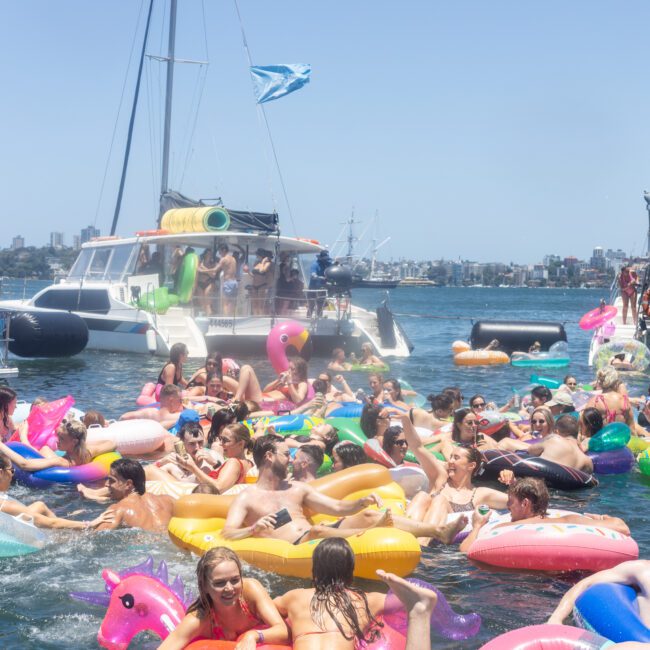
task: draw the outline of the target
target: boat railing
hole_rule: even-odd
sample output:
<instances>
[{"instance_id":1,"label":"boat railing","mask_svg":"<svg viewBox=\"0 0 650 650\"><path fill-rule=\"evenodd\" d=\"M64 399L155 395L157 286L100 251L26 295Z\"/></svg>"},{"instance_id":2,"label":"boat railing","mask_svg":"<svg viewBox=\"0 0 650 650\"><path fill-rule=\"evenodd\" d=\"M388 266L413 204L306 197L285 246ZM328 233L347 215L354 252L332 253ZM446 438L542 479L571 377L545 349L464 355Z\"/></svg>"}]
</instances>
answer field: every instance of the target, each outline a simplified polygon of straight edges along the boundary
<instances>
[{"instance_id":1,"label":"boat railing","mask_svg":"<svg viewBox=\"0 0 650 650\"><path fill-rule=\"evenodd\" d=\"M13 299L22 299L24 300L35 292L28 289L28 282L31 281L27 278L17 278L4 276L0 276L0 296Z\"/></svg>"}]
</instances>

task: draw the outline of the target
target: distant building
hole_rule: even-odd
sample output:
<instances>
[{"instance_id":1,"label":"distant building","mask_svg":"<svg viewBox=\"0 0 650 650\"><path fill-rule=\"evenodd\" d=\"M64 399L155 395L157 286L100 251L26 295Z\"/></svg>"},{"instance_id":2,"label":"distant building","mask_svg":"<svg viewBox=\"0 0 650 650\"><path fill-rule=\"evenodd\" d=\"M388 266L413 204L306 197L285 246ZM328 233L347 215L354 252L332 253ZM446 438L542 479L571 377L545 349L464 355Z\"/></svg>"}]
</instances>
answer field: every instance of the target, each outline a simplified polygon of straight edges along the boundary
<instances>
[{"instance_id":1,"label":"distant building","mask_svg":"<svg viewBox=\"0 0 650 650\"><path fill-rule=\"evenodd\" d=\"M50 247L53 248L58 249L63 247L64 235L62 232L50 232Z\"/></svg>"},{"instance_id":2,"label":"distant building","mask_svg":"<svg viewBox=\"0 0 650 650\"><path fill-rule=\"evenodd\" d=\"M16 236L12 239L12 247L11 245L12 250L17 250L25 248L25 242L24 238L20 235Z\"/></svg>"},{"instance_id":3,"label":"distant building","mask_svg":"<svg viewBox=\"0 0 650 650\"><path fill-rule=\"evenodd\" d=\"M598 246L594 248L590 262L591 267L598 270L603 271L605 270L607 265L607 261L604 255L603 248Z\"/></svg>"},{"instance_id":4,"label":"distant building","mask_svg":"<svg viewBox=\"0 0 650 650\"><path fill-rule=\"evenodd\" d=\"M100 236L100 230L91 225L88 226L88 227L81 230L80 239L80 243L83 244L89 242L93 238Z\"/></svg>"},{"instance_id":5,"label":"distant building","mask_svg":"<svg viewBox=\"0 0 650 650\"><path fill-rule=\"evenodd\" d=\"M80 250L81 240L79 235L74 235L73 238L73 249L76 250Z\"/></svg>"}]
</instances>

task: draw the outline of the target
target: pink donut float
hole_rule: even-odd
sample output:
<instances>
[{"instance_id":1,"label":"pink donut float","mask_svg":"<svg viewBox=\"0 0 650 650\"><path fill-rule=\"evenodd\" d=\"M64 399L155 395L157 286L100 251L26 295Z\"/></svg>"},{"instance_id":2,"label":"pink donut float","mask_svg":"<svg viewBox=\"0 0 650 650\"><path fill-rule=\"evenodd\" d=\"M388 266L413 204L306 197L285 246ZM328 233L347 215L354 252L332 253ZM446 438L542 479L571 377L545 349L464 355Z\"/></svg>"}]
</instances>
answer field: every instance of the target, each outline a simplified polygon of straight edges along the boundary
<instances>
[{"instance_id":1,"label":"pink donut float","mask_svg":"<svg viewBox=\"0 0 650 650\"><path fill-rule=\"evenodd\" d=\"M512 526L498 527L501 523L510 521L510 514L497 517L484 526L475 542L471 546L467 555L470 559L494 566L521 569L548 571L570 571L577 570L598 571L611 568L625 561L638 559L639 551L637 543L630 537L604 527L552 522L555 517L572 513L560 510L549 510L547 523L521 524Z\"/></svg>"},{"instance_id":2,"label":"pink donut float","mask_svg":"<svg viewBox=\"0 0 650 650\"><path fill-rule=\"evenodd\" d=\"M479 650L600 650L611 645L610 641L589 631L569 626L544 624L525 627L517 629L499 636L481 647Z\"/></svg>"},{"instance_id":3,"label":"pink donut float","mask_svg":"<svg viewBox=\"0 0 650 650\"><path fill-rule=\"evenodd\" d=\"M594 329L614 319L617 314L617 307L610 305L603 305L584 314L579 321L579 327L584 330L589 330Z\"/></svg>"}]
</instances>

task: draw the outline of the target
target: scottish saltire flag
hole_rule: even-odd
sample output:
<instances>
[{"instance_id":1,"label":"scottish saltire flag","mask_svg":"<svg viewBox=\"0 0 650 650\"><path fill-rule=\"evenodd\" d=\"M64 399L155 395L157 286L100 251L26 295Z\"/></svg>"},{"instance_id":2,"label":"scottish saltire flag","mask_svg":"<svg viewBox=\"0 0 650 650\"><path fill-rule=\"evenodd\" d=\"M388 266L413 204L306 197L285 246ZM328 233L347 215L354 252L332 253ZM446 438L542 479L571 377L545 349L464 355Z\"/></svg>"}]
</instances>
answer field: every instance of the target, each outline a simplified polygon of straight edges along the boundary
<instances>
[{"instance_id":1,"label":"scottish saltire flag","mask_svg":"<svg viewBox=\"0 0 650 650\"><path fill-rule=\"evenodd\" d=\"M309 82L311 68L310 64L277 64L266 66L251 66L250 69L254 84L255 93L258 104L278 99L299 89Z\"/></svg>"}]
</instances>

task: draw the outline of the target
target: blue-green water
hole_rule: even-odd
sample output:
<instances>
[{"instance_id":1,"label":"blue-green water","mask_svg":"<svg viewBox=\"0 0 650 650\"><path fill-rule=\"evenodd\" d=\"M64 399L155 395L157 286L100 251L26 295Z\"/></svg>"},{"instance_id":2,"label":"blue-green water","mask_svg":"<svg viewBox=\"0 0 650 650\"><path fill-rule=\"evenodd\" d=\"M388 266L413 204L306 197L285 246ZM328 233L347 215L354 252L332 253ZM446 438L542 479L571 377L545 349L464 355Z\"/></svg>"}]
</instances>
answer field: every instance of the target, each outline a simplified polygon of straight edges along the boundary
<instances>
[{"instance_id":1,"label":"blue-green water","mask_svg":"<svg viewBox=\"0 0 650 650\"><path fill-rule=\"evenodd\" d=\"M416 347L412 358L391 361L391 374L408 379L418 391L428 394L450 385L460 385L466 398L478 391L503 404L511 395L511 388L527 385L531 373L507 366L485 368L454 367L450 350L451 341L469 336L472 319L554 320L566 323L572 360L569 370L584 382L593 377L586 363L590 336L577 328L578 317L598 304L605 291L585 290L408 288L392 291L391 302L394 312L412 315L399 318ZM150 554L169 563L171 574L179 573L191 584L196 559L176 548L166 537L124 530L95 534L55 533L49 546L35 555L0 561L0 648L97 648L95 637L103 616L102 610L68 599L69 590L102 590L101 568L120 568L138 563ZM575 577L478 569L453 547L425 549L415 575L440 587L456 610L481 612L484 624L478 637L463 643L434 639L435 648L476 648L498 634L516 627L543 622ZM86 351L72 360L16 360L21 375L8 383L27 401L40 394L50 399L72 393L80 409L96 408L112 418L131 408L142 384L158 375L161 359ZM626 476L604 477L597 489L579 493L555 493L552 505L625 517L641 549L641 557L648 557L650 539L645 512L650 492L637 471ZM13 486L11 494L27 502L41 498L63 515L83 508L85 519L101 508L84 501L73 490L60 486L41 492ZM299 580L283 578L250 569L274 594L305 584ZM355 300L363 306L374 307L381 293L373 290L357 290ZM152 648L158 645L152 636L142 635L132 647ZM264 378L272 374L264 359L252 359ZM311 375L325 367L326 361L318 358L310 363ZM353 387L366 385L367 376L351 373ZM648 385L637 384L638 392ZM375 582L363 586L377 588Z\"/></svg>"}]
</instances>

